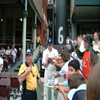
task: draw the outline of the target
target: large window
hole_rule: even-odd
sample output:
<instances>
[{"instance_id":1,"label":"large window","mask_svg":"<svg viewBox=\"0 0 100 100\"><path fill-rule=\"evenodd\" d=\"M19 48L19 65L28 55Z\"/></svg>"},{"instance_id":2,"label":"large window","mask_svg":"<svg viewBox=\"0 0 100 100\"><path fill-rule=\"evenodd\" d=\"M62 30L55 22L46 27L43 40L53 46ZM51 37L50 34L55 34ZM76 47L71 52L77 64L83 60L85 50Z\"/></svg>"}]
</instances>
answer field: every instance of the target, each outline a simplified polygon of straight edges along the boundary
<instances>
[{"instance_id":1,"label":"large window","mask_svg":"<svg viewBox=\"0 0 100 100\"><path fill-rule=\"evenodd\" d=\"M95 30L96 31L100 32L100 23L98 22L82 22L81 24L81 22L77 24L77 35L82 34L88 34L86 33L94 34Z\"/></svg>"},{"instance_id":2,"label":"large window","mask_svg":"<svg viewBox=\"0 0 100 100\"><path fill-rule=\"evenodd\" d=\"M27 37L25 38L30 39L32 40L32 18L27 18Z\"/></svg>"},{"instance_id":3,"label":"large window","mask_svg":"<svg viewBox=\"0 0 100 100\"><path fill-rule=\"evenodd\" d=\"M22 43L22 35L23 27L23 23L22 18L16 18L16 32L15 33L16 43Z\"/></svg>"},{"instance_id":4,"label":"large window","mask_svg":"<svg viewBox=\"0 0 100 100\"><path fill-rule=\"evenodd\" d=\"M12 42L13 34L13 19L12 18L8 18L7 20L6 18L6 41L7 43L11 43Z\"/></svg>"},{"instance_id":5,"label":"large window","mask_svg":"<svg viewBox=\"0 0 100 100\"><path fill-rule=\"evenodd\" d=\"M0 44L2 41L2 23L4 22L0 21Z\"/></svg>"}]
</instances>

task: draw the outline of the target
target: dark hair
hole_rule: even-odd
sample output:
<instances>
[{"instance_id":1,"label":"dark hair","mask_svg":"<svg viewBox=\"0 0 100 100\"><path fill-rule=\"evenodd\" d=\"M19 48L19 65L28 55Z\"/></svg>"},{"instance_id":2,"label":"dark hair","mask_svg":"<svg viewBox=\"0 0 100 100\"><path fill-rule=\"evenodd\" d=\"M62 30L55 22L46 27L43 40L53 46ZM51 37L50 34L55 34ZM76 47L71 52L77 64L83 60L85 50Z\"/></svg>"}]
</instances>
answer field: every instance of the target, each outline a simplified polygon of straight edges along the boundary
<instances>
[{"instance_id":1,"label":"dark hair","mask_svg":"<svg viewBox=\"0 0 100 100\"><path fill-rule=\"evenodd\" d=\"M77 88L82 84L83 84L87 83L85 81L85 79L82 75L78 74L74 74L70 76L69 75L68 84L70 88L70 89Z\"/></svg>"},{"instance_id":2,"label":"dark hair","mask_svg":"<svg viewBox=\"0 0 100 100\"><path fill-rule=\"evenodd\" d=\"M94 35L96 33L99 38L99 32L95 32Z\"/></svg>"},{"instance_id":3,"label":"dark hair","mask_svg":"<svg viewBox=\"0 0 100 100\"><path fill-rule=\"evenodd\" d=\"M71 50L69 51L70 53L74 52L74 47L71 43L70 46L71 44Z\"/></svg>"},{"instance_id":4,"label":"dark hair","mask_svg":"<svg viewBox=\"0 0 100 100\"><path fill-rule=\"evenodd\" d=\"M80 70L80 65L79 61L74 59L75 60L71 60L68 65L68 66L72 66L75 70L76 72L79 68Z\"/></svg>"},{"instance_id":5,"label":"dark hair","mask_svg":"<svg viewBox=\"0 0 100 100\"><path fill-rule=\"evenodd\" d=\"M68 50L63 50L61 54L61 58L62 58L64 62L66 62L70 60L70 54Z\"/></svg>"}]
</instances>

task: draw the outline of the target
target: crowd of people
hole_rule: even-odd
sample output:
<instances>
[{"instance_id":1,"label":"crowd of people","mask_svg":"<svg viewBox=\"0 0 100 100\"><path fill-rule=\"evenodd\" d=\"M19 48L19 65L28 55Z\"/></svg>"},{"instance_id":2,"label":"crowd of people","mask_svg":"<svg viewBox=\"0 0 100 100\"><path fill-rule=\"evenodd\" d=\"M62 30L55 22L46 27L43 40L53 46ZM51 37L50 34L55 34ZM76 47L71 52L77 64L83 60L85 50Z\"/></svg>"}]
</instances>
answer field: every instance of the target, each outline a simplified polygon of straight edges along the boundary
<instances>
[{"instance_id":1,"label":"crowd of people","mask_svg":"<svg viewBox=\"0 0 100 100\"><path fill-rule=\"evenodd\" d=\"M42 61L43 65L45 68L44 84L48 84L48 80L54 80L58 78L62 78L62 77L59 76L64 76L63 79L62 79L63 81L61 82L57 82L54 87L54 92L52 89L52 99L50 100L55 100L55 90L56 91L59 91L57 100L85 100L86 95L85 95L87 88L88 80L91 72L94 66L99 62L100 50L100 44L99 46L100 41L98 40L99 36L99 33L97 32L94 33L94 39L93 36L91 34L87 34L82 36L83 35L79 35L76 40L72 41L70 37L67 37L66 41L66 45L62 47L62 52L60 56L59 57L58 52L57 50L53 48L53 44L52 39L48 39L48 48L43 52L43 56ZM48 100L48 87L45 87L44 85L44 100ZM55 74L54 74L56 71L56 67L54 66L58 66L61 67L61 70ZM89 100L93 100L91 99L86 99ZM59 81L59 79L57 80ZM94 69L95 71L95 68ZM62 87L63 86L65 87ZM77 94L78 93L80 94ZM75 95L76 94L78 95ZM79 95L81 96L78 96Z\"/></svg>"},{"instance_id":2,"label":"crowd of people","mask_svg":"<svg viewBox=\"0 0 100 100\"><path fill-rule=\"evenodd\" d=\"M21 49L20 48L17 50L14 45L13 43L11 48L10 50L10 46L7 46L7 49L2 47L1 46L0 55L0 74L3 68L4 61L2 60L4 60L4 56L7 56L12 55L13 56L12 67L15 63L15 60L17 56L18 53L20 58L22 56L21 52L22 53ZM5 49L6 49L6 50L5 51Z\"/></svg>"},{"instance_id":3,"label":"crowd of people","mask_svg":"<svg viewBox=\"0 0 100 100\"><path fill-rule=\"evenodd\" d=\"M75 41L71 40L70 36L69 38L68 36L66 40L66 45L62 47L62 51L60 55L59 54L57 49L54 49L53 45L53 41L50 37L48 40L48 45L47 49L43 51L42 62L43 66L45 67L44 82L44 93L43 93L40 76L37 68L35 64L32 63L33 56L33 52L31 49L27 49L26 54L26 62L22 64L18 74L19 80L20 83L24 83L21 85L23 86L22 93L22 100L37 100L37 95L36 91L37 87L37 82L39 86L41 91L41 99L44 100L49 100L48 97L49 94L48 93L49 88L47 87L51 87L54 89L51 89L51 100L56 100L55 93L57 91L59 91L58 94L57 100L99 100L99 70L99 64L100 44L99 46L100 41L98 41L99 35L98 31L94 33L94 39L93 36L90 34L83 35L79 35ZM56 66L62 67L61 68L61 69L58 73L56 70ZM51 81L54 82L53 87L49 84L47 83ZM61 77L62 82L59 82L59 80Z\"/></svg>"}]
</instances>

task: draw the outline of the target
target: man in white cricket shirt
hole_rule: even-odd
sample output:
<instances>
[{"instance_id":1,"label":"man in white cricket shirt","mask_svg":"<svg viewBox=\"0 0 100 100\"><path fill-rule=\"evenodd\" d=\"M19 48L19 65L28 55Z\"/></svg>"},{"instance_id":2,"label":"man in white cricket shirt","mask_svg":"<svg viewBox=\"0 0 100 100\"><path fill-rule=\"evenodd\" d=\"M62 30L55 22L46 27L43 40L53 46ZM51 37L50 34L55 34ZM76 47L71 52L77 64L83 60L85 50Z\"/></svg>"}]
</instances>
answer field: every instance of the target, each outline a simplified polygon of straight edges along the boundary
<instances>
[{"instance_id":1,"label":"man in white cricket shirt","mask_svg":"<svg viewBox=\"0 0 100 100\"><path fill-rule=\"evenodd\" d=\"M56 71L56 66L51 63L53 62L49 63L48 62L48 58L51 57L58 57L58 51L57 50L53 48L53 42L51 38L49 39L48 40L48 47L43 53L42 63L45 68L44 82L44 84L47 84L48 82L48 80L53 80L54 78L54 74ZM46 87L44 87L44 100L48 100L48 88ZM51 100L55 100L55 94L54 96L55 92L52 88L51 90L51 94L52 94ZM55 62L55 60L52 61Z\"/></svg>"}]
</instances>

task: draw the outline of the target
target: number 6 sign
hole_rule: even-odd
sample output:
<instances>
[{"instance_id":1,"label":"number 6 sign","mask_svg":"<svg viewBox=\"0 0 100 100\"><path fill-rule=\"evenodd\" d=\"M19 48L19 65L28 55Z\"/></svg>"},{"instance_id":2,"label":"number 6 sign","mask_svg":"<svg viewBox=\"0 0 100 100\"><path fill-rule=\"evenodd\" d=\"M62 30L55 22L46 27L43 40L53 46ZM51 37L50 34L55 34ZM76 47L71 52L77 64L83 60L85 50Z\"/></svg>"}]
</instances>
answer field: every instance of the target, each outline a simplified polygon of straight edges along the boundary
<instances>
[{"instance_id":1,"label":"number 6 sign","mask_svg":"<svg viewBox=\"0 0 100 100\"><path fill-rule=\"evenodd\" d=\"M61 44L63 43L64 39L63 34L62 36L61 31L63 31L63 27L60 27L58 31L58 43Z\"/></svg>"}]
</instances>

